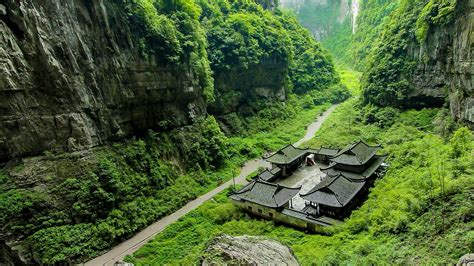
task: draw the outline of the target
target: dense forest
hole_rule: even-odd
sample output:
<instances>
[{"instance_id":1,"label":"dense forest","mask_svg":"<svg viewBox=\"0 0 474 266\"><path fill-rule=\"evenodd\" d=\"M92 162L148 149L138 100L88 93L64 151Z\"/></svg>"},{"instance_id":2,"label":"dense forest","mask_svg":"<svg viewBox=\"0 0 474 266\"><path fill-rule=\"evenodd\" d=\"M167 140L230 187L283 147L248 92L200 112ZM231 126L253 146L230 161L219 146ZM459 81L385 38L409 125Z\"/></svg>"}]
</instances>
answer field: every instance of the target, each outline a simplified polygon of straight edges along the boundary
<instances>
[{"instance_id":1,"label":"dense forest","mask_svg":"<svg viewBox=\"0 0 474 266\"><path fill-rule=\"evenodd\" d=\"M386 176L376 182L364 204L340 225L328 227L324 235L311 234L250 216L233 205L228 197L232 190L226 190L169 226L126 260L137 265L176 265L199 264L207 256L206 247L220 234L261 236L290 246L300 264L453 264L463 255L474 251L473 221L474 151L472 92L472 0L360 0L357 20L350 10L352 1L335 1L333 6L321 6L320 1L303 0L296 11L284 7L276 1L232 0L187 0L53 1L49 3L8 0L0 6L3 42L8 43L0 52L5 63L0 83L0 264L67 264L82 263L100 255L156 221L174 212L190 201L232 179L246 161L261 157L301 138L307 126L332 105L340 104L313 138L302 145L313 147L339 147L356 140L382 145L390 166Z\"/></svg>"}]
</instances>

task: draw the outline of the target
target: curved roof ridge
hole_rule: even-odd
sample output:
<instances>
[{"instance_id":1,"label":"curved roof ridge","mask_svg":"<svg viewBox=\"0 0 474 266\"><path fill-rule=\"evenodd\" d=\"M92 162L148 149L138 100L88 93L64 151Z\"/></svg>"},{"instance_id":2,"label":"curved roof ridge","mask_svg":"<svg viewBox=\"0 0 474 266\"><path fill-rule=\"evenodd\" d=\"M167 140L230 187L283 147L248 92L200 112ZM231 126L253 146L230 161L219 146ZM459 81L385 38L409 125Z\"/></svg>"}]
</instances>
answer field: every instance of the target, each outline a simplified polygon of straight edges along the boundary
<instances>
[{"instance_id":1,"label":"curved roof ridge","mask_svg":"<svg viewBox=\"0 0 474 266\"><path fill-rule=\"evenodd\" d=\"M233 193L234 194L242 194L251 190L252 190L256 183L260 178L259 176L258 178L253 181L250 183L245 187L240 190Z\"/></svg>"},{"instance_id":2,"label":"curved roof ridge","mask_svg":"<svg viewBox=\"0 0 474 266\"><path fill-rule=\"evenodd\" d=\"M276 186L283 189L297 189L295 188L284 186L278 183L274 184L276 183L269 182L261 179L257 179L259 180L255 180L257 181L264 184L270 185L275 187ZM300 187L301 189L301 186Z\"/></svg>"},{"instance_id":3,"label":"curved roof ridge","mask_svg":"<svg viewBox=\"0 0 474 266\"><path fill-rule=\"evenodd\" d=\"M347 180L351 182L354 182L351 178L347 177L344 173L340 172L339 172L338 176L340 176Z\"/></svg>"},{"instance_id":4,"label":"curved roof ridge","mask_svg":"<svg viewBox=\"0 0 474 266\"><path fill-rule=\"evenodd\" d=\"M320 168L321 171L326 170L333 168L333 167L337 164L333 162L326 167Z\"/></svg>"},{"instance_id":5,"label":"curved roof ridge","mask_svg":"<svg viewBox=\"0 0 474 266\"><path fill-rule=\"evenodd\" d=\"M287 145L272 153L271 155L267 156L263 156L261 157L265 160L273 156L284 149L291 145L291 146L295 147L291 144L292 143L288 144Z\"/></svg>"},{"instance_id":6,"label":"curved roof ridge","mask_svg":"<svg viewBox=\"0 0 474 266\"><path fill-rule=\"evenodd\" d=\"M279 205L275 197L276 191L274 194L273 192L272 198L276 206L277 205L278 206Z\"/></svg>"},{"instance_id":7,"label":"curved roof ridge","mask_svg":"<svg viewBox=\"0 0 474 266\"><path fill-rule=\"evenodd\" d=\"M334 176L329 176L333 178L334 179L329 182L329 183L322 187L315 190L313 189L316 188L321 182L316 185L315 186L314 188L309 191L305 194L300 193L300 196L306 196L311 194L317 191L318 191L323 188L328 188L341 174L339 173L338 175ZM327 178L327 177L328 176L324 177ZM332 190L331 191L334 193Z\"/></svg>"}]
</instances>

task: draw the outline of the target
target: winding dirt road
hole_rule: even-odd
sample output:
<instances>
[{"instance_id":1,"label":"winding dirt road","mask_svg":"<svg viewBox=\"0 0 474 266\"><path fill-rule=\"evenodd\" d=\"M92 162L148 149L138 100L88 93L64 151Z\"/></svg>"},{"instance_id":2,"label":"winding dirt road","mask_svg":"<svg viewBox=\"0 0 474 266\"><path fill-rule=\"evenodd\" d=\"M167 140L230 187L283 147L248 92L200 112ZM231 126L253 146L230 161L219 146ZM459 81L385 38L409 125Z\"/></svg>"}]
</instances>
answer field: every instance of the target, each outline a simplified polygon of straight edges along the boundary
<instances>
[{"instance_id":1,"label":"winding dirt road","mask_svg":"<svg viewBox=\"0 0 474 266\"><path fill-rule=\"evenodd\" d=\"M112 265L117 261L122 260L127 255L131 254L140 248L169 225L175 222L182 217L233 184L232 179L209 192L200 196L194 200L189 202L184 206L175 212L159 220L141 231L131 238L114 247L106 253L92 260L85 263L85 266ZM318 119L308 126L305 136L293 145L298 146L312 138L327 118L335 109L338 105L333 105L321 115ZM255 159L246 162L242 168L239 176L235 178L236 184L246 184L246 176L255 171L260 167L269 167L270 164L261 159Z\"/></svg>"}]
</instances>

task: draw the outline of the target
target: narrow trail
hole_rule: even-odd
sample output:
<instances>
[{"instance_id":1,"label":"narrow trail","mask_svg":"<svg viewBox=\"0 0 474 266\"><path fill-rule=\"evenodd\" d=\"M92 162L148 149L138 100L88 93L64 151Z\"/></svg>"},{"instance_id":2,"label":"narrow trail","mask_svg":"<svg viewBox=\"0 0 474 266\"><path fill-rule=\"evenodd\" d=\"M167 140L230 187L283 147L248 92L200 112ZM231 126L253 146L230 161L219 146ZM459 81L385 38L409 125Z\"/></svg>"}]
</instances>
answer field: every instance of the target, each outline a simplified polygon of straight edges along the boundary
<instances>
[{"instance_id":1,"label":"narrow trail","mask_svg":"<svg viewBox=\"0 0 474 266\"><path fill-rule=\"evenodd\" d=\"M83 265L89 266L106 265L113 265L116 261L121 260L127 255L131 254L143 246L156 235L163 231L167 226L173 223L208 200L212 198L233 184L233 180L226 181L227 182L189 202L184 206L175 212L159 220L141 231L131 238L119 244L106 253L87 262ZM308 127L305 136L293 145L298 146L311 139L320 128L323 123L336 108L338 105L333 105L320 116L312 123ZM241 169L239 176L235 178L235 184L246 184L246 176L257 170L260 167L270 167L269 163L261 159L256 159L247 161Z\"/></svg>"}]
</instances>

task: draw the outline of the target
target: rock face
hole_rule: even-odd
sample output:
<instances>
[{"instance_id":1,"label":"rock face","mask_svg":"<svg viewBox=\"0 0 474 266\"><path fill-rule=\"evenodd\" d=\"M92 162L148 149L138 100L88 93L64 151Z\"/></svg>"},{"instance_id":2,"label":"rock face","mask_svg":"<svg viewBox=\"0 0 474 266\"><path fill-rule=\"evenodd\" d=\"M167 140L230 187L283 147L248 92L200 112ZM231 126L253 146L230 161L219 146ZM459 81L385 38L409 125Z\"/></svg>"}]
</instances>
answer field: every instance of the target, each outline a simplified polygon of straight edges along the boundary
<instances>
[{"instance_id":1,"label":"rock face","mask_svg":"<svg viewBox=\"0 0 474 266\"><path fill-rule=\"evenodd\" d=\"M459 266L474 266L474 253L469 253L467 254L466 254L460 258L456 265Z\"/></svg>"},{"instance_id":2,"label":"rock face","mask_svg":"<svg viewBox=\"0 0 474 266\"><path fill-rule=\"evenodd\" d=\"M429 106L438 106L443 104L447 96L449 97L450 107L453 116L458 120L467 122L474 126L474 98L473 77L474 71L473 60L473 41L474 1L470 0L462 0L457 3L455 20L446 26L432 26L428 32L426 41L422 44L412 43L409 49L409 54L417 63L416 69L412 77L412 85L415 89L411 99L415 102L420 102L424 105Z\"/></svg>"},{"instance_id":3,"label":"rock face","mask_svg":"<svg viewBox=\"0 0 474 266\"><path fill-rule=\"evenodd\" d=\"M211 245L206 250L207 256L203 258L202 265L218 265L222 264L231 265L299 265L291 250L287 247L278 242L257 237L245 236L234 237L227 235L221 235L215 239Z\"/></svg>"},{"instance_id":4,"label":"rock face","mask_svg":"<svg viewBox=\"0 0 474 266\"><path fill-rule=\"evenodd\" d=\"M313 35L319 40L323 40L333 32L335 27L342 25L347 19L350 19L353 32L356 28L356 21L359 11L359 0L280 0L280 6L284 8L295 10L303 25L312 31Z\"/></svg>"},{"instance_id":5,"label":"rock face","mask_svg":"<svg viewBox=\"0 0 474 266\"><path fill-rule=\"evenodd\" d=\"M284 101L286 98L287 78L287 65L276 61L264 62L257 65L252 65L247 69L235 68L225 71L217 72L215 78L216 102L210 105L209 111L213 114L219 116L235 112L245 115L251 113L258 102L265 102Z\"/></svg>"},{"instance_id":6,"label":"rock face","mask_svg":"<svg viewBox=\"0 0 474 266\"><path fill-rule=\"evenodd\" d=\"M139 53L139 48L128 25L126 15L111 1L83 1L54 0L46 1L24 0L19 1L7 0L0 8L1 21L0 25L1 37L0 57L2 66L0 76L0 162L15 157L39 154L46 150L71 151L93 147L109 140L137 134L150 128L157 129L161 121L170 126L179 126L190 123L193 117L203 115L207 110L201 86L195 87L194 78L186 65L167 65L154 59L144 59Z\"/></svg>"}]
</instances>

